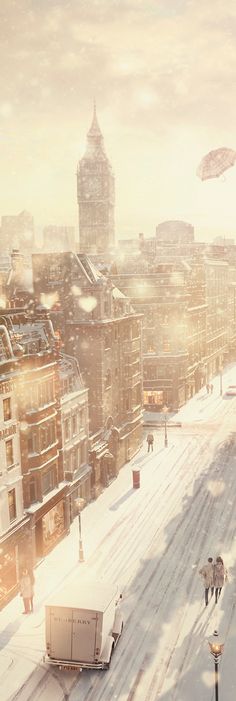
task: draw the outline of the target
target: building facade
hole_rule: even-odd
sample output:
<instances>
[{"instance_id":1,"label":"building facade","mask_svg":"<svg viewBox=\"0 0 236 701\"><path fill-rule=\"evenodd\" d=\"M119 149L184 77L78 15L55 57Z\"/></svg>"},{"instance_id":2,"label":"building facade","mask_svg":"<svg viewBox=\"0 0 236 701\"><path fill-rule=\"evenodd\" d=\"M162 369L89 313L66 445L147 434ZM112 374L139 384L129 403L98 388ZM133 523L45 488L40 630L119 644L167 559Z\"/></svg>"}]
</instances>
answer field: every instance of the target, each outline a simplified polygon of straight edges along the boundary
<instances>
[{"instance_id":1,"label":"building facade","mask_svg":"<svg viewBox=\"0 0 236 701\"><path fill-rule=\"evenodd\" d=\"M30 519L32 547L32 562L34 563L50 551L69 529L69 512L67 500L67 491L59 461L59 445L60 423L57 410L59 398L59 374L57 353L51 321L42 315L18 309L5 310L4 321L17 355L17 372L13 378L15 398L20 425L20 445L24 508Z\"/></svg>"},{"instance_id":2,"label":"building facade","mask_svg":"<svg viewBox=\"0 0 236 701\"><path fill-rule=\"evenodd\" d=\"M63 478L67 485L67 493L69 501L70 522L77 515L76 498L83 498L86 505L91 499L91 475L92 469L88 462L88 442L89 432L88 409L88 390L84 386L76 359L67 355L59 353L59 366L60 388L59 414L61 425L61 441L59 445L59 460L62 464Z\"/></svg>"},{"instance_id":3,"label":"building facade","mask_svg":"<svg viewBox=\"0 0 236 701\"><path fill-rule=\"evenodd\" d=\"M0 380L0 457L1 461L0 476L0 610L17 591L21 567L26 558L31 558L31 539L30 520L24 511L20 443L20 424L18 420L16 399L14 389L14 377L17 372L17 357L14 353L9 333L5 325L1 322L0 329L0 367L1 371Z\"/></svg>"},{"instance_id":4,"label":"building facade","mask_svg":"<svg viewBox=\"0 0 236 701\"><path fill-rule=\"evenodd\" d=\"M44 227L43 234L43 249L49 251L75 251L75 228L70 226L47 225L49 226Z\"/></svg>"},{"instance_id":5,"label":"building facade","mask_svg":"<svg viewBox=\"0 0 236 701\"><path fill-rule=\"evenodd\" d=\"M79 250L83 253L98 253L106 251L114 247L115 233L114 217L115 197L115 184L114 177L111 166L104 149L103 138L97 119L96 110L95 105L92 123L87 136L87 146L85 154L79 163L77 171L77 196L79 211Z\"/></svg>"},{"instance_id":6,"label":"building facade","mask_svg":"<svg viewBox=\"0 0 236 701\"><path fill-rule=\"evenodd\" d=\"M1 217L0 240L0 250L3 252L10 252L14 248L20 248L26 252L31 252L34 248L34 220L32 215L28 212L24 210L17 215L5 215Z\"/></svg>"},{"instance_id":7,"label":"building facade","mask_svg":"<svg viewBox=\"0 0 236 701\"><path fill-rule=\"evenodd\" d=\"M141 444L142 375L141 370L141 315L132 309L129 301L112 283L109 279L102 275L86 256L81 254L56 254L51 256L33 255L33 273L36 298L40 301L40 291L57 291L58 297L57 310L52 310L53 322L60 330L66 352L78 359L84 383L89 389L89 415L90 461L93 467L92 478L92 492L95 497L108 481L115 477L120 467L135 454Z\"/></svg>"}]
</instances>

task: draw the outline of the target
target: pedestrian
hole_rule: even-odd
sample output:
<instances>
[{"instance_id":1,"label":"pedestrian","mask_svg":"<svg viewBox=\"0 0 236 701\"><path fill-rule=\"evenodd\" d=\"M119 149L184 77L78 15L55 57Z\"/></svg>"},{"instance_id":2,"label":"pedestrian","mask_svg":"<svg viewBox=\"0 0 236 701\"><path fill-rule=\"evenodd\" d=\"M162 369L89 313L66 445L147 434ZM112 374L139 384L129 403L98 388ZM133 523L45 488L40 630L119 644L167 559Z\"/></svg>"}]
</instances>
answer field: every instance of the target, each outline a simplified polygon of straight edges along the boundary
<instances>
[{"instance_id":1,"label":"pedestrian","mask_svg":"<svg viewBox=\"0 0 236 701\"><path fill-rule=\"evenodd\" d=\"M228 581L228 574L227 570L224 565L223 559L219 556L216 559L214 566L214 575L215 599L215 603L217 603L224 583Z\"/></svg>"},{"instance_id":2,"label":"pedestrian","mask_svg":"<svg viewBox=\"0 0 236 701\"><path fill-rule=\"evenodd\" d=\"M206 565L205 565L200 569L199 574L202 576L203 580L205 596L205 603L206 607L208 605L208 601L209 589L211 589L211 597L213 596L214 592L214 573L213 558L209 557Z\"/></svg>"},{"instance_id":3,"label":"pedestrian","mask_svg":"<svg viewBox=\"0 0 236 701\"><path fill-rule=\"evenodd\" d=\"M210 386L207 382L206 386L207 394L209 394L210 388Z\"/></svg>"},{"instance_id":4,"label":"pedestrian","mask_svg":"<svg viewBox=\"0 0 236 701\"><path fill-rule=\"evenodd\" d=\"M213 392L213 388L214 390L213 384L210 384L210 389L212 395Z\"/></svg>"},{"instance_id":5,"label":"pedestrian","mask_svg":"<svg viewBox=\"0 0 236 701\"><path fill-rule=\"evenodd\" d=\"M22 574L20 581L20 595L22 596L24 605L24 609L23 614L27 614L30 613L30 604L32 597L33 592L33 588L32 586L29 572L27 568L23 569Z\"/></svg>"},{"instance_id":6,"label":"pedestrian","mask_svg":"<svg viewBox=\"0 0 236 701\"><path fill-rule=\"evenodd\" d=\"M35 580L34 573L32 568L29 569L29 573L31 584L31 590L30 605L30 609L32 613L34 609L33 603L34 595L34 586Z\"/></svg>"},{"instance_id":7,"label":"pedestrian","mask_svg":"<svg viewBox=\"0 0 236 701\"><path fill-rule=\"evenodd\" d=\"M152 452L153 450L154 437L152 433L149 433L147 436L147 440L146 438L148 445L148 453L151 449Z\"/></svg>"}]
</instances>

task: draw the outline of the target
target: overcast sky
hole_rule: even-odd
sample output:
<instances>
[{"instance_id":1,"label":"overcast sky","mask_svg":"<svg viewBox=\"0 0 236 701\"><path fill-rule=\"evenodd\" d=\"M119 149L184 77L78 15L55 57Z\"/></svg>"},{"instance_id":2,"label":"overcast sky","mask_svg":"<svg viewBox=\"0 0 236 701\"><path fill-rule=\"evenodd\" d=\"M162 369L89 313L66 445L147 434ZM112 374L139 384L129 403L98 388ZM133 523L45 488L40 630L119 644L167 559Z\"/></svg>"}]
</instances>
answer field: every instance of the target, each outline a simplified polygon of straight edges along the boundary
<instances>
[{"instance_id":1,"label":"overcast sky","mask_svg":"<svg viewBox=\"0 0 236 701\"><path fill-rule=\"evenodd\" d=\"M195 225L196 238L210 239L217 234L236 236L236 166L219 179L202 182L196 177L196 168L203 155L210 150L222 146L236 148L236 0L129 0L0 0L1 62L0 116L1 132L1 158L0 214L14 214L26 208L34 215L37 227L52 223L77 225L76 181L75 174L78 161L85 149L86 137L92 118L93 98L96 98L98 119L104 136L105 146L116 177L116 238L136 236L140 232L152 237L158 223L166 219L183 219Z\"/></svg>"}]
</instances>

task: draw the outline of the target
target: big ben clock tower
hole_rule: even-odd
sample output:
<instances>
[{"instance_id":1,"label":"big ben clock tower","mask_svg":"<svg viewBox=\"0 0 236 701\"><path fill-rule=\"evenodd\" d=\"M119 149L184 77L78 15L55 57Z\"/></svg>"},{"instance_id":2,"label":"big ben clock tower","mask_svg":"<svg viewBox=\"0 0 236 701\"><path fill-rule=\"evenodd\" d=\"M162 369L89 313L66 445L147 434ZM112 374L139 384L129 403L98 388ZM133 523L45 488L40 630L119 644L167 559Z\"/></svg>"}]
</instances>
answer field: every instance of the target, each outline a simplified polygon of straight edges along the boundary
<instances>
[{"instance_id":1,"label":"big ben clock tower","mask_svg":"<svg viewBox=\"0 0 236 701\"><path fill-rule=\"evenodd\" d=\"M114 245L114 216L115 188L114 177L111 166L104 149L103 138L97 119L95 104L92 123L89 131L87 135L87 145L85 154L79 163L77 171L77 197L79 209L79 244L80 252L85 253L101 253L111 250Z\"/></svg>"}]
</instances>

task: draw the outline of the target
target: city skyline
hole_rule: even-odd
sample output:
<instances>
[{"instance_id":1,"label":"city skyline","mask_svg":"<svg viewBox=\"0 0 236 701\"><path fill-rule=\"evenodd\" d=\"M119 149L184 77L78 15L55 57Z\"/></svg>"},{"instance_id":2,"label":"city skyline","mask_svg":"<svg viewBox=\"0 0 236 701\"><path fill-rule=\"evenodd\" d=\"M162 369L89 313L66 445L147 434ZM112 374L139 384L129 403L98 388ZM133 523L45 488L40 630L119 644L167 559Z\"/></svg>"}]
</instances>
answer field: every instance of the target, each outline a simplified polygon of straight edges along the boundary
<instances>
[{"instance_id":1,"label":"city skyline","mask_svg":"<svg viewBox=\"0 0 236 701\"><path fill-rule=\"evenodd\" d=\"M28 0L17 2L3 0L0 11L2 22L1 61L5 67L1 77L0 119L1 125L1 174L0 215L15 214L25 209L33 214L37 230L51 224L78 226L76 194L76 167L85 150L87 133L91 124L94 97L106 151L116 178L116 239L136 237L142 230L146 236L153 236L157 225L163 220L178 219L189 221L195 227L195 238L209 240L217 236L236 237L236 214L232 207L236 182L236 169L232 168L223 177L202 183L196 176L197 167L203 155L212 149L223 146L234 148L234 129L236 105L233 96L236 55L235 45L236 9L233 0L227 2L227 11L222 0L214 3L214 15L202 0L159 0L120 0L92 0L88 6L85 2L43 2L35 6Z\"/></svg>"}]
</instances>

